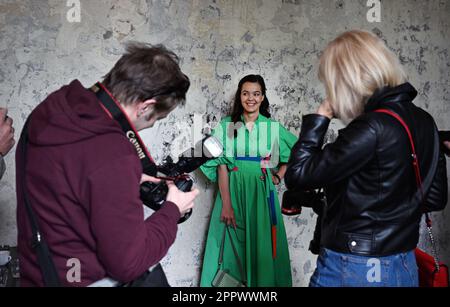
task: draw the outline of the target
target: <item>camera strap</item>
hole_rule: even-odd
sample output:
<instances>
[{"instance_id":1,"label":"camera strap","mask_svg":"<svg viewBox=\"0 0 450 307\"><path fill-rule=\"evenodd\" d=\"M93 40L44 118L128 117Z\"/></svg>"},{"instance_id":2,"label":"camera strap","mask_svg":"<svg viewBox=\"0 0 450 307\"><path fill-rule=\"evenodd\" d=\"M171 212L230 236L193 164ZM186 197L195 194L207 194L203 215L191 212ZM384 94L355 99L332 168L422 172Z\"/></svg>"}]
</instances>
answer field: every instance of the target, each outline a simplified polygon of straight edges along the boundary
<instances>
[{"instance_id":1,"label":"camera strap","mask_svg":"<svg viewBox=\"0 0 450 307\"><path fill-rule=\"evenodd\" d=\"M157 172L157 167L153 159L148 151L139 135L118 101L114 97L99 81L90 89L97 97L101 106L110 118L114 119L120 126L128 139L135 148L142 165L144 173L150 176L156 176Z\"/></svg>"}]
</instances>

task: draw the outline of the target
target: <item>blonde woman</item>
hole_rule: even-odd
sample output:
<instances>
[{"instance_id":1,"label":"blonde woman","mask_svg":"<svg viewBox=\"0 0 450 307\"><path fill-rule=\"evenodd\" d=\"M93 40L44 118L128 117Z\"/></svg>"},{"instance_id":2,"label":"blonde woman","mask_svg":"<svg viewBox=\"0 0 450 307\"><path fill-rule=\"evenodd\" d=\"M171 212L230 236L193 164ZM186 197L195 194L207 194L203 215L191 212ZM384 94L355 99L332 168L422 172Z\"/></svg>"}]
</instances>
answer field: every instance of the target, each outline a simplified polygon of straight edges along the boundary
<instances>
[{"instance_id":1,"label":"blonde woman","mask_svg":"<svg viewBox=\"0 0 450 307\"><path fill-rule=\"evenodd\" d=\"M301 133L298 143L294 146L285 179L288 188L312 189L322 187L326 190L327 200L322 225L321 251L317 263L317 267L311 279L310 286L394 286L411 287L418 286L418 275L414 252L418 240L421 215L423 211L443 210L447 201L447 178L444 154L439 151L437 131L434 121L428 113L412 103L418 92L406 80L405 74L397 59L378 37L366 31L352 31L342 34L330 43L320 58L319 77L324 86L328 97L321 105L316 113L303 117ZM413 166L410 141L405 128L392 114L399 116L410 129L418 158L423 181L424 201L420 195ZM336 141L322 148L324 137L330 122L335 117L349 124L340 132ZM382 109L388 113L378 113Z\"/></svg>"}]
</instances>

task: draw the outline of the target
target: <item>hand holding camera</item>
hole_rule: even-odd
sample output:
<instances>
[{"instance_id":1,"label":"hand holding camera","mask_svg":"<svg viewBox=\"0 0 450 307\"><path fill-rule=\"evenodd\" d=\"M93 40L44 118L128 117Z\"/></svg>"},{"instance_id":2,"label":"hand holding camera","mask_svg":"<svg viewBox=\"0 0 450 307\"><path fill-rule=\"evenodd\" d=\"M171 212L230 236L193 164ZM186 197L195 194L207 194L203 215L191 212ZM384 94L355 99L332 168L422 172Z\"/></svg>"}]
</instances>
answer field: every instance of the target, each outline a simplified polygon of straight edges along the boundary
<instances>
[{"instance_id":1,"label":"hand holding camera","mask_svg":"<svg viewBox=\"0 0 450 307\"><path fill-rule=\"evenodd\" d=\"M169 201L175 204L179 208L181 216L185 216L194 206L194 200L200 193L198 189L194 189L189 192L184 192L180 191L174 183L169 181L167 182L168 190L166 201Z\"/></svg>"},{"instance_id":2,"label":"hand holding camera","mask_svg":"<svg viewBox=\"0 0 450 307\"><path fill-rule=\"evenodd\" d=\"M182 223L188 219L192 213L193 201L199 193L196 189L192 190L194 182L191 176L187 175L197 169L209 160L219 157L223 151L223 147L220 141L212 136L207 136L195 145L195 147L188 150L181 155L178 162L174 163L170 157L166 157L164 165L157 166L158 179L163 179L159 181L150 180L141 184L140 193L141 199L145 205L155 211L159 210L166 200L174 202L179 207L182 217L178 223Z\"/></svg>"},{"instance_id":3,"label":"hand holding camera","mask_svg":"<svg viewBox=\"0 0 450 307\"><path fill-rule=\"evenodd\" d=\"M169 201L173 203L179 208L181 216L185 216L188 211L193 208L194 204L193 200L198 196L200 190L195 189L190 192L186 193L178 189L176 185L171 181L166 182L168 189L166 201ZM141 184L147 183L159 184L163 183L162 180L154 177L143 174L141 180Z\"/></svg>"}]
</instances>

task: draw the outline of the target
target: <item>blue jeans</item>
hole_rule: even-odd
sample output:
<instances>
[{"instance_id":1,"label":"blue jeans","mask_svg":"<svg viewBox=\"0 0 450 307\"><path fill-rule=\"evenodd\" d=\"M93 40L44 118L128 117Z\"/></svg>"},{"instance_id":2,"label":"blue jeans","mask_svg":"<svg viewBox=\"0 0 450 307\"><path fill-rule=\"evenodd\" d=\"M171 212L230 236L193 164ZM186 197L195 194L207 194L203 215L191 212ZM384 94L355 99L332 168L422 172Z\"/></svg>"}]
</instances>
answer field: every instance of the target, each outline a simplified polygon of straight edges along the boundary
<instances>
[{"instance_id":1,"label":"blue jeans","mask_svg":"<svg viewBox=\"0 0 450 307\"><path fill-rule=\"evenodd\" d=\"M367 257L350 254L345 254L332 251L328 249L322 249L317 262L317 267L310 281L310 287L418 287L418 271L414 251L385 257Z\"/></svg>"}]
</instances>

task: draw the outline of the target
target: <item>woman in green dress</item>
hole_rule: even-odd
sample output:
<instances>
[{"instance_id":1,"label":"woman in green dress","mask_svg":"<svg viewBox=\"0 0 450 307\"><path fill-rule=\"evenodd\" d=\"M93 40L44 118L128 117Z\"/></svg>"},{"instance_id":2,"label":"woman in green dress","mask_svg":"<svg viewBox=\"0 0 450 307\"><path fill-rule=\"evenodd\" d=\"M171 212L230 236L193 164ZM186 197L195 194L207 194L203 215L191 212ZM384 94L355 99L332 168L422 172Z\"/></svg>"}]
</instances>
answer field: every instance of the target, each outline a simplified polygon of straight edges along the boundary
<instances>
[{"instance_id":1,"label":"woman in green dress","mask_svg":"<svg viewBox=\"0 0 450 307\"><path fill-rule=\"evenodd\" d=\"M211 181L218 182L219 190L212 213L205 251L201 279L201 287L210 287L219 269L228 271L231 276L246 283L250 287L292 287L291 269L286 235L275 185L279 185L284 176L291 149L297 138L279 123L270 119L269 106L264 79L258 75L250 75L243 78L239 83L231 116L224 118L212 133L223 143L225 149L223 156L205 164L200 168ZM223 260L219 266L219 257L223 241ZM231 243L233 243L238 256L236 257ZM229 230L225 237L226 224Z\"/></svg>"}]
</instances>

